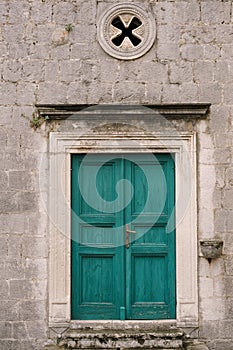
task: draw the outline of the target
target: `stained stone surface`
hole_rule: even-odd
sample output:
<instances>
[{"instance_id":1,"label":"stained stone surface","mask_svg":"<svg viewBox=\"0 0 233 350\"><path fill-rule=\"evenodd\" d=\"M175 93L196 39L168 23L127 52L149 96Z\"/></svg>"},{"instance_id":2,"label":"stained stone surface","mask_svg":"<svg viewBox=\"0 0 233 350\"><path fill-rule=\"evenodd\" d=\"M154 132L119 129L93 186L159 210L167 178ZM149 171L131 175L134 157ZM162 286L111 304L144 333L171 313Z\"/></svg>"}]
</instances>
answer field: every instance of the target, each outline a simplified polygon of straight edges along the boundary
<instances>
[{"instance_id":1,"label":"stained stone surface","mask_svg":"<svg viewBox=\"0 0 233 350\"><path fill-rule=\"evenodd\" d=\"M229 350L233 349L233 175L233 51L232 40L233 2L216 0L150 0L149 5L156 22L156 39L150 50L140 58L130 61L119 60L110 56L102 49L97 40L96 24L100 14L111 5L112 1L52 0L2 0L0 4L0 74L0 234L0 350L28 350L57 349L57 334L48 328L48 268L49 240L47 207L48 165L48 131L62 129L62 122L50 122L37 129L31 128L28 118L32 119L36 104L113 104L211 103L211 109L207 119L189 122L181 120L174 122L177 130L197 132L197 148L198 240L216 238L224 241L222 256L210 263L200 255L198 264L199 306L199 330L190 332L204 341L210 350ZM64 29L69 23L73 29L68 32Z\"/></svg>"}]
</instances>

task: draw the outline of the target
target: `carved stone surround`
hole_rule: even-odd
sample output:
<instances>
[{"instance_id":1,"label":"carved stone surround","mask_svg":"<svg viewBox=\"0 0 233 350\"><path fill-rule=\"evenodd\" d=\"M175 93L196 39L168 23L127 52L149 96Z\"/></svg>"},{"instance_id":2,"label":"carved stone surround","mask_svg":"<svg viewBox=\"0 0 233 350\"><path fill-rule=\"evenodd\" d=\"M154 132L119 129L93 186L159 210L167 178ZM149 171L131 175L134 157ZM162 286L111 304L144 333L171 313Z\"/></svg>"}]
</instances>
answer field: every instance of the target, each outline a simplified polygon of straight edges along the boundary
<instances>
[{"instance_id":1,"label":"carved stone surround","mask_svg":"<svg viewBox=\"0 0 233 350\"><path fill-rule=\"evenodd\" d=\"M70 132L51 132L49 153L50 163L49 198L50 238L50 270L49 277L50 281L49 296L49 323L51 327L75 327L85 321L72 321L70 315L70 237L71 233L70 210L70 195L71 185L70 174L71 154L78 153L146 153L150 152L157 153L165 153L169 152L174 155L176 167L175 173L176 181L176 264L177 282L176 286L177 304L177 314L173 324L177 326L196 327L198 323L198 298L197 275L197 232L196 173L196 140L195 133L183 132L176 134L152 131L146 132L140 129L136 131L131 126L124 128L117 128L116 118L117 113L114 106L115 114L102 112L103 119L99 119L101 112L87 111L77 115L73 118L82 122L82 127ZM143 119L145 124L148 118L156 118L156 115L142 114L142 111L128 113L127 108L123 107L118 116L122 113L124 120L127 113L129 120L136 118L135 120ZM99 127L92 132L85 133L83 129L91 118L99 121ZM195 117L195 111L199 111L196 115L204 117L208 109L208 105L195 108L192 115L190 107L186 115ZM54 110L54 114L59 118L58 107L40 106L38 111L43 115L45 111ZM101 124L112 125L112 129L101 127ZM113 326L115 322L124 324L125 321L111 321ZM165 321L146 321L151 324ZM128 323L133 325L134 321L127 321ZM66 105L63 110L70 110ZM181 114L184 109L180 108Z\"/></svg>"},{"instance_id":2,"label":"carved stone surround","mask_svg":"<svg viewBox=\"0 0 233 350\"><path fill-rule=\"evenodd\" d=\"M151 11L132 3L125 3L111 6L108 10L101 15L97 24L97 33L99 42L104 51L115 58L127 60L135 59L145 54L150 49L154 42L156 34L155 19Z\"/></svg>"}]
</instances>

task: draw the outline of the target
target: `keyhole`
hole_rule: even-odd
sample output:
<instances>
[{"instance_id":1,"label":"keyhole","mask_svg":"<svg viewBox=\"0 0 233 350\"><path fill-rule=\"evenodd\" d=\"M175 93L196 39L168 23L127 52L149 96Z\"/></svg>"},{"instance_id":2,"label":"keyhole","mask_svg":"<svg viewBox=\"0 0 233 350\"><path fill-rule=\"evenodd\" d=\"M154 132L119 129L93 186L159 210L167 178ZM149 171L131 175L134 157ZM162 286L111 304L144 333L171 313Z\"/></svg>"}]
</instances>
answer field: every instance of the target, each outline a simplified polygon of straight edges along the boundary
<instances>
[{"instance_id":1,"label":"keyhole","mask_svg":"<svg viewBox=\"0 0 233 350\"><path fill-rule=\"evenodd\" d=\"M133 45L133 46L137 46L141 43L141 39L140 39L134 35L132 31L140 26L142 23L138 18L134 17L133 18L129 26L127 27L126 28L120 17L116 17L112 22L112 25L122 31L120 35L112 39L113 44L114 44L119 47L122 43L126 37L128 37Z\"/></svg>"}]
</instances>

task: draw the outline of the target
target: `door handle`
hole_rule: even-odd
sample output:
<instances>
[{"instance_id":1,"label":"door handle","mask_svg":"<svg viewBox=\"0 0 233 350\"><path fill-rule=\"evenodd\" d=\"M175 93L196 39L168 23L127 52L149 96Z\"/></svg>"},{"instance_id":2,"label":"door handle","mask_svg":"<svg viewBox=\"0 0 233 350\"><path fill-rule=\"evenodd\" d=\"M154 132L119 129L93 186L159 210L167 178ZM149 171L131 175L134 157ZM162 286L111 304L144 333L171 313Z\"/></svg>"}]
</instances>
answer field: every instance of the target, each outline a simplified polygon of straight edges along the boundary
<instances>
[{"instance_id":1,"label":"door handle","mask_svg":"<svg viewBox=\"0 0 233 350\"><path fill-rule=\"evenodd\" d=\"M136 234L136 231L129 230L129 226L127 223L125 226L126 230L125 231L125 239L126 237L125 242L125 247L128 248L129 248L129 236L130 232L132 234Z\"/></svg>"}]
</instances>

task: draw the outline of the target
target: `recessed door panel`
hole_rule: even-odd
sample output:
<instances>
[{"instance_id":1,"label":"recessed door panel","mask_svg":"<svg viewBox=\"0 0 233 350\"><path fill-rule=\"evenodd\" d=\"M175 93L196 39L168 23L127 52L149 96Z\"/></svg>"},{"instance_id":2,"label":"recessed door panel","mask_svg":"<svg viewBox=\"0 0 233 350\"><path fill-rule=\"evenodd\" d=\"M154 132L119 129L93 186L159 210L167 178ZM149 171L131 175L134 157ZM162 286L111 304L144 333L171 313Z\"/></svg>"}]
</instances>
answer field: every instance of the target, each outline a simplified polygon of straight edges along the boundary
<instances>
[{"instance_id":1,"label":"recessed door panel","mask_svg":"<svg viewBox=\"0 0 233 350\"><path fill-rule=\"evenodd\" d=\"M174 180L174 163L171 155L166 154L158 155L135 155L72 155L72 319L164 319L175 318L175 263Z\"/></svg>"}]
</instances>

